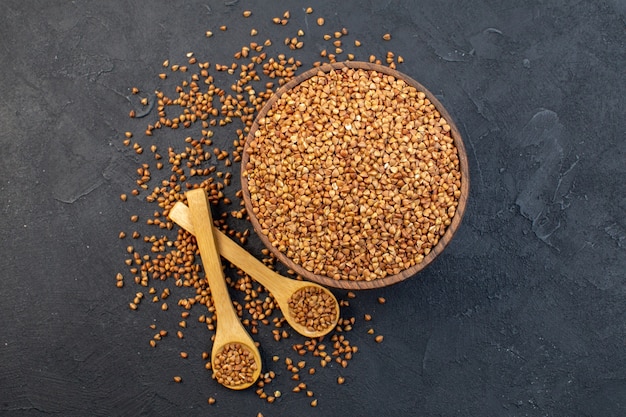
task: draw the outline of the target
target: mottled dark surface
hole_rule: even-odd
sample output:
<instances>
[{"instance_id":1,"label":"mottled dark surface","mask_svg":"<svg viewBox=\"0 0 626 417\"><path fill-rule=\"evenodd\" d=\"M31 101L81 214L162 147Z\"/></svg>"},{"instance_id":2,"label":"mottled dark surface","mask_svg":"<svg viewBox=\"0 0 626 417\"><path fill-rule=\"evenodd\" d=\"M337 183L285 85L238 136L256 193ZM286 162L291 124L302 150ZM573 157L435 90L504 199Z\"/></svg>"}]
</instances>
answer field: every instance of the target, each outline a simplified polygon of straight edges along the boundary
<instances>
[{"instance_id":1,"label":"mottled dark surface","mask_svg":"<svg viewBox=\"0 0 626 417\"><path fill-rule=\"evenodd\" d=\"M0 415L15 416L167 416L178 415L253 416L306 415L329 416L626 416L626 134L624 69L626 65L625 1L369 1L319 2L313 15L305 16L302 2L192 2L59 1L55 2L3 0L0 16L0 197L2 242L0 246ZM388 288L359 294L342 313L358 320L348 338L360 349L345 370L335 364L306 379L320 404L312 409L306 396L290 392L293 383L283 365L271 363L271 355L292 356L289 340L275 344L268 329L258 336L268 368L280 374L268 389L284 392L273 405L258 399L254 391L231 392L213 383L199 356L209 345L210 333L193 320L182 341L172 336L154 349L148 346L151 322L175 332L180 309L163 312L148 302L135 313L127 307L138 288L129 280L122 290L115 288L115 273L125 271L126 245L117 238L119 230L130 230L129 215L151 216L153 208L137 197L122 205L118 195L133 188L137 157L121 144L124 130L134 130L138 141L149 144L142 132L151 115L141 121L129 119L131 85L148 91L165 85L156 77L165 58L182 63L190 50L200 59L229 64L252 26L275 41L270 53L282 50L282 40L303 27L306 45L297 55L308 67L326 45L320 35L346 26L350 32L345 49L363 59L392 50L406 59L398 68L425 85L447 106L465 136L471 171L471 194L464 222L446 252L417 277ZM290 9L292 18L286 27L272 25L270 19ZM155 140L180 140L184 132L170 132ZM386 338L378 345L366 330L371 327ZM319 15L327 18L324 30L313 23ZM258 255L259 244L253 239L247 249ZM255 14L246 21L240 14L247 7ZM177 357L180 349L191 353L187 362ZM334 381L341 373L347 381L340 387ZM365 312L374 315L371 324L362 321ZM384 32L393 34L390 43L380 40ZM221 23L230 26L225 34L216 32ZM356 37L364 43L359 50L351 45ZM172 375L182 375L183 384L174 384ZM208 28L220 35L205 39ZM234 137L219 138L226 147ZM140 222L140 231L153 234ZM218 401L208 406L209 395Z\"/></svg>"}]
</instances>

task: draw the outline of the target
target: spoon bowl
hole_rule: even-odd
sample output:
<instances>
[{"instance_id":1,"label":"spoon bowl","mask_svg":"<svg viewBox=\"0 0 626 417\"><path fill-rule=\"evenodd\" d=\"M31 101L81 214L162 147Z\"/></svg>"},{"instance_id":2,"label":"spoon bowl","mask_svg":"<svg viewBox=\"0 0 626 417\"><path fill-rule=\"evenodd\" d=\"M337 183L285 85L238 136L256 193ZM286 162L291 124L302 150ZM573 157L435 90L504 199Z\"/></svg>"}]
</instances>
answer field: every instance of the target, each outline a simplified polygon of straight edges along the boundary
<instances>
[{"instance_id":1,"label":"spoon bowl","mask_svg":"<svg viewBox=\"0 0 626 417\"><path fill-rule=\"evenodd\" d=\"M324 336L334 329L339 319L339 305L333 293L321 285L306 281L299 281L285 277L270 269L223 233L211 225L212 233L216 239L219 253L244 271L252 278L264 286L273 296L279 306L286 320L295 331L307 337L314 338ZM169 213L170 219L189 232L197 235L198 230L191 220L190 208L181 202L177 202ZM307 310L312 314L307 318L302 316Z\"/></svg>"},{"instance_id":2,"label":"spoon bowl","mask_svg":"<svg viewBox=\"0 0 626 417\"><path fill-rule=\"evenodd\" d=\"M197 189L186 192L186 196L189 204L189 215L190 223L196 231L195 235L204 268L205 277L209 284L215 309L215 313L218 318L211 356L211 362L215 379L221 384L231 389L238 390L248 388L257 381L261 371L261 357L256 345L239 320L229 295L224 276L215 237L213 233L213 223L205 189Z\"/></svg>"}]
</instances>

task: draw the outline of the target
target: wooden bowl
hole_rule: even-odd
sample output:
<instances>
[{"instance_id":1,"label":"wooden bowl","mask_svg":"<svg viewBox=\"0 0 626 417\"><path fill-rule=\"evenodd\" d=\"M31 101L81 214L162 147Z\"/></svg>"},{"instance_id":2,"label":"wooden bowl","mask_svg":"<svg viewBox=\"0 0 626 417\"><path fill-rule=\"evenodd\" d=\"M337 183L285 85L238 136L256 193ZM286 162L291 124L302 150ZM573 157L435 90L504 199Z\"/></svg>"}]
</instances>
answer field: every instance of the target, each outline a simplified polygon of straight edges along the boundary
<instances>
[{"instance_id":1,"label":"wooden bowl","mask_svg":"<svg viewBox=\"0 0 626 417\"><path fill-rule=\"evenodd\" d=\"M245 206L255 231L263 243L282 263L305 279L330 287L353 290L371 289L387 286L404 280L415 275L433 261L444 249L453 237L461 222L466 206L469 190L469 172L466 151L459 131L451 116L433 94L427 90L424 86L401 72L379 65L362 62L348 61L339 63L327 64L313 68L295 77L280 88L276 92L267 102L258 114L247 137L242 158L241 169L241 182ZM375 71L389 75L402 80L425 94L451 128L450 134L457 149L461 176L461 192L455 214L443 235L422 261L396 274L370 280L358 280L336 279L326 276L312 273L293 261L271 244L267 236L262 233L259 221L253 213L253 207L249 190L246 169L249 160L248 145L254 138L255 133L259 127L259 121L264 118L273 105L285 92L322 71L326 73L332 70L339 70L345 67Z\"/></svg>"}]
</instances>

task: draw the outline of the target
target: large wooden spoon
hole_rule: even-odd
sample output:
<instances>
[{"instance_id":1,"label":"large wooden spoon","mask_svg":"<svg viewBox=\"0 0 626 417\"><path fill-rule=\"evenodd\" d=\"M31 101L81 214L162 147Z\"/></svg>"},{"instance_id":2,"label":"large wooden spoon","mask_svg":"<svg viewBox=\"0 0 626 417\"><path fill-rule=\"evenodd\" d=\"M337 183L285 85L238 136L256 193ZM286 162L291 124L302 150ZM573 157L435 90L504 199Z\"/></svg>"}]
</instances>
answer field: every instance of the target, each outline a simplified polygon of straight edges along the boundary
<instances>
[{"instance_id":1,"label":"large wooden spoon","mask_svg":"<svg viewBox=\"0 0 626 417\"><path fill-rule=\"evenodd\" d=\"M220 383L228 388L239 390L244 389L255 383L261 373L261 358L255 343L241 323L233 306L226 284L213 230L213 223L205 189L197 189L186 192L186 196L189 204L189 218L194 230L204 269L205 277L209 284L217 318L217 324L211 357L212 367L215 379Z\"/></svg>"},{"instance_id":2,"label":"large wooden spoon","mask_svg":"<svg viewBox=\"0 0 626 417\"><path fill-rule=\"evenodd\" d=\"M335 328L339 318L339 305L334 295L327 289L317 284L306 281L299 281L285 277L270 269L240 246L217 229L213 227L213 234L216 238L219 253L244 271L252 278L263 285L273 296L279 306L286 320L295 331L307 337L315 338L325 335ZM190 210L183 202L177 202L169 213L170 219L197 237L198 230L190 219Z\"/></svg>"}]
</instances>

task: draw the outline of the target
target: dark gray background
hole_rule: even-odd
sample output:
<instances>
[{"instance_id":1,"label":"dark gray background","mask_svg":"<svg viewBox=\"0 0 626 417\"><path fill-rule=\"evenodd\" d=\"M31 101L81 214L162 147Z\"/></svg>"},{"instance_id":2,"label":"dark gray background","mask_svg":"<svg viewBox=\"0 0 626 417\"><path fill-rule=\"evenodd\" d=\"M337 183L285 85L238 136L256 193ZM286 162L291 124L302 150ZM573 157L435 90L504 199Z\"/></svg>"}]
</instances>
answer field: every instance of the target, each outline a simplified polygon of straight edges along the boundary
<instances>
[{"instance_id":1,"label":"dark gray background","mask_svg":"<svg viewBox=\"0 0 626 417\"><path fill-rule=\"evenodd\" d=\"M275 415L366 416L626 416L626 227L625 146L625 1L429 1L253 2L195 1L188 2L64 1L53 2L4 0L0 17L0 181L2 241L0 245L0 414L10 416L163 415L271 416ZM131 86L147 91L168 86L156 77L165 58L182 63L190 50L201 59L230 64L234 52L245 43L252 25L274 40L274 51L281 51L282 40L301 27L306 31L304 48L297 53L308 68L325 44L320 34L346 27L364 46L344 48L361 59L391 50L406 59L399 69L425 85L446 105L464 135L471 169L471 193L464 221L452 243L437 260L415 278L385 289L357 294L343 314L358 320L348 338L361 349L345 370L332 366L307 379L320 404L314 410L305 396L289 392L293 385L284 367L270 362L271 355L290 356L290 341L274 344L268 330L258 336L268 368L280 373L273 385L285 394L273 404L265 404L253 391L231 392L212 382L198 355L209 347L209 331L193 325L182 341L171 337L151 350L149 323L175 331L179 309L164 314L148 305L133 313L127 306L138 288L128 280L124 290L115 288L115 273L124 272L125 244L116 238L119 230L132 230L127 218L134 213L149 217L154 208L137 197L122 205L118 195L131 189L139 158L121 144L124 130L132 130L143 144L142 130L151 118L129 120ZM365 312L374 316L371 326L386 339L378 346L361 318ZM271 25L270 19L288 9L293 17L286 27ZM180 140L184 132L168 132L156 140ZM312 19L322 15L327 21L324 30L317 28ZM310 4L316 9L306 22L303 8ZM181 349L193 355L186 362L177 357ZM394 37L387 44L379 38L387 31ZM253 239L248 249L258 255L258 242ZM254 11L250 20L240 16L243 9ZM346 385L334 383L338 374L346 376ZM177 373L185 379L181 385L171 381ZM230 26L226 34L218 34L221 23ZM208 28L221 36L205 39ZM218 400L212 407L205 402L210 395ZM228 146L235 137L226 136L221 143ZM380 295L388 300L383 306L375 301Z\"/></svg>"}]
</instances>

